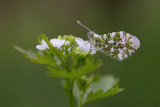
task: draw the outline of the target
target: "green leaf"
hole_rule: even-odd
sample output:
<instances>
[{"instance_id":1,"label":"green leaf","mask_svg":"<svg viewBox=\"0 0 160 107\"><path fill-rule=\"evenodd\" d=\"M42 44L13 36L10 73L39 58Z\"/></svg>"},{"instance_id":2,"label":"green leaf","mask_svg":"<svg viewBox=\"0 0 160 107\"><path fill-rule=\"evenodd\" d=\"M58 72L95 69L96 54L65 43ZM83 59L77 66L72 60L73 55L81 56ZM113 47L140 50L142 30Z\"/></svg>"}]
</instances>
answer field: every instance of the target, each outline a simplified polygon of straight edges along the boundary
<instances>
[{"instance_id":1,"label":"green leaf","mask_svg":"<svg viewBox=\"0 0 160 107\"><path fill-rule=\"evenodd\" d=\"M18 46L14 45L13 47L18 51L23 54L25 54L25 50Z\"/></svg>"},{"instance_id":2,"label":"green leaf","mask_svg":"<svg viewBox=\"0 0 160 107\"><path fill-rule=\"evenodd\" d=\"M49 76L54 77L64 78L73 79L83 75L94 71L98 69L102 64L103 63L96 64L98 63L95 63L92 61L88 59L87 59L85 63L86 64L77 69L74 69L70 72L65 71L67 70L58 71L55 69L51 67L47 67L47 69L49 70L48 74L49 72Z\"/></svg>"},{"instance_id":3,"label":"green leaf","mask_svg":"<svg viewBox=\"0 0 160 107\"><path fill-rule=\"evenodd\" d=\"M47 55L43 55L45 56L38 54L36 54L36 59L34 58L29 58L30 61L36 63L48 65L53 66L55 67L56 65L56 61L55 61L53 56Z\"/></svg>"},{"instance_id":4,"label":"green leaf","mask_svg":"<svg viewBox=\"0 0 160 107\"><path fill-rule=\"evenodd\" d=\"M75 81L77 85L81 92L82 91L84 93L85 93L88 87L88 85L89 87L92 82L94 78L94 77L93 73L92 75L88 77L85 75L82 76L76 79L76 81Z\"/></svg>"},{"instance_id":5,"label":"green leaf","mask_svg":"<svg viewBox=\"0 0 160 107\"><path fill-rule=\"evenodd\" d=\"M34 59L38 58L36 56L36 53L30 50L27 51L18 46L13 46L15 49L25 55L26 58L30 58Z\"/></svg>"},{"instance_id":6,"label":"green leaf","mask_svg":"<svg viewBox=\"0 0 160 107\"><path fill-rule=\"evenodd\" d=\"M60 69L62 70L58 70L54 68L48 66L47 69L50 71L46 71L48 74L48 76L62 78L70 78L71 77L67 71L65 70Z\"/></svg>"},{"instance_id":7,"label":"green leaf","mask_svg":"<svg viewBox=\"0 0 160 107\"><path fill-rule=\"evenodd\" d=\"M76 82L74 83L73 94L77 101L78 103L81 99L81 92Z\"/></svg>"},{"instance_id":8,"label":"green leaf","mask_svg":"<svg viewBox=\"0 0 160 107\"><path fill-rule=\"evenodd\" d=\"M88 88L85 94L84 94L82 102L83 104L89 102L99 99L113 95L123 90L124 89L119 88L118 83L117 81L119 80L115 79L112 75L107 75L102 77L101 76L100 80L93 82Z\"/></svg>"},{"instance_id":9,"label":"green leaf","mask_svg":"<svg viewBox=\"0 0 160 107\"><path fill-rule=\"evenodd\" d=\"M15 49L24 54L26 58L30 60L32 62L42 64L49 65L54 67L58 67L57 63L54 56L53 56L45 51L39 51L39 53L36 53L32 51L31 50L27 51L17 46L14 46Z\"/></svg>"}]
</instances>

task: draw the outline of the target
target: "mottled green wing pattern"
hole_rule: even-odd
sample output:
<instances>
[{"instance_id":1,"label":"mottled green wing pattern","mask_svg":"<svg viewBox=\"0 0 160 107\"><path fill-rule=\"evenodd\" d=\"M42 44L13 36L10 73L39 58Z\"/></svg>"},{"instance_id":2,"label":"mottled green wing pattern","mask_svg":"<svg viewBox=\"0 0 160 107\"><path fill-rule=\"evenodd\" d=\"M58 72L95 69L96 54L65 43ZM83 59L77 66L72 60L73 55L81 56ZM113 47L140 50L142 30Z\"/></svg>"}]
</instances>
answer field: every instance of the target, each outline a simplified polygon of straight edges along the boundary
<instances>
[{"instance_id":1,"label":"mottled green wing pattern","mask_svg":"<svg viewBox=\"0 0 160 107\"><path fill-rule=\"evenodd\" d=\"M106 34L101 35L95 34L91 35L91 37L95 40L96 44L95 48L96 47L97 47L99 51L100 51L111 56L116 59L120 60L120 61L125 59L126 58L130 56L139 48L140 44L140 42L137 37L134 36L128 33L121 31L119 32L114 32Z\"/></svg>"}]
</instances>

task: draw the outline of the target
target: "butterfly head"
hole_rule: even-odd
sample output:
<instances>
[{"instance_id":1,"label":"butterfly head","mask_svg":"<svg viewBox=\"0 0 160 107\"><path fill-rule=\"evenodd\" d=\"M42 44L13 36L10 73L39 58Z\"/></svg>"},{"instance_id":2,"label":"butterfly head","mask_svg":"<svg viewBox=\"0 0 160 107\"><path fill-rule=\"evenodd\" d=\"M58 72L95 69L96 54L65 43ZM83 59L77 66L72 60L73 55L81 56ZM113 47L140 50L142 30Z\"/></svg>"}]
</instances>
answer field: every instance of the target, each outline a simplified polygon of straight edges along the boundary
<instances>
[{"instance_id":1,"label":"butterfly head","mask_svg":"<svg viewBox=\"0 0 160 107\"><path fill-rule=\"evenodd\" d=\"M95 34L94 31L89 31L87 34L87 35L89 39L93 38L94 34Z\"/></svg>"},{"instance_id":2,"label":"butterfly head","mask_svg":"<svg viewBox=\"0 0 160 107\"><path fill-rule=\"evenodd\" d=\"M87 35L90 40L93 39L95 33L93 33L95 32L91 30L80 22L81 21L77 21L77 23L81 25L83 27L89 31L87 34Z\"/></svg>"}]
</instances>

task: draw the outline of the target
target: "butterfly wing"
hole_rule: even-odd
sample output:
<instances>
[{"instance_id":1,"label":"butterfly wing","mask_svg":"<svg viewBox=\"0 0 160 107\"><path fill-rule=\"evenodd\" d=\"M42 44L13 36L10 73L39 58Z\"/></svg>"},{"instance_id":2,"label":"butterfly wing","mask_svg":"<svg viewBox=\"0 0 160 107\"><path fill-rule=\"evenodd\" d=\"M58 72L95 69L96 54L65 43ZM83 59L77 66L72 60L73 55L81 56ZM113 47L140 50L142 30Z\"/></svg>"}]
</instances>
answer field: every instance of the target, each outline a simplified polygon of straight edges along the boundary
<instances>
[{"instance_id":1,"label":"butterfly wing","mask_svg":"<svg viewBox=\"0 0 160 107\"><path fill-rule=\"evenodd\" d=\"M96 47L97 47L99 51L111 56L116 59L121 61L130 56L139 48L140 44L140 42L137 37L134 36L128 33L121 31L119 32L114 32L106 34L100 35L96 39ZM92 36L94 37L98 36L96 35Z\"/></svg>"}]
</instances>

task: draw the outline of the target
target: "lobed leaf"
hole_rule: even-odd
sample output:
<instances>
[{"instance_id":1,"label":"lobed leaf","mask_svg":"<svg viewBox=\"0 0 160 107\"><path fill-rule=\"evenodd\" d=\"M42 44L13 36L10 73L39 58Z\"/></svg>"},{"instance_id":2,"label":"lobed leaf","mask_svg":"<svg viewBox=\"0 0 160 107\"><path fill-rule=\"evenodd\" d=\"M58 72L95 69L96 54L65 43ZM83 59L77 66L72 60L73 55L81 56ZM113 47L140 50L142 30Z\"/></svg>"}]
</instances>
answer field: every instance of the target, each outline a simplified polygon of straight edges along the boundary
<instances>
[{"instance_id":1,"label":"lobed leaf","mask_svg":"<svg viewBox=\"0 0 160 107\"><path fill-rule=\"evenodd\" d=\"M93 90L89 93L85 102L85 103L100 99L106 97L116 94L119 92L120 92L124 89L120 88L119 89L118 83L116 83L113 85L115 86L109 89L105 92L104 90L99 90L95 92Z\"/></svg>"},{"instance_id":2,"label":"lobed leaf","mask_svg":"<svg viewBox=\"0 0 160 107\"><path fill-rule=\"evenodd\" d=\"M74 69L70 72L65 71L67 70L58 71L51 67L47 67L49 71L48 74L49 72L49 76L54 77L64 78L73 79L83 75L94 71L98 69L102 64L103 63L96 64L98 63L93 63L93 61L87 59L84 66L81 66L81 67L77 69Z\"/></svg>"},{"instance_id":3,"label":"lobed leaf","mask_svg":"<svg viewBox=\"0 0 160 107\"><path fill-rule=\"evenodd\" d=\"M81 99L81 103L83 104L96 100L106 97L116 94L122 91L124 89L120 88L119 88L118 84L118 80L111 75L104 75L106 76L102 76L99 80L93 81L87 89L85 93L81 92L83 91L79 89L76 89L79 87L75 87L76 90L73 92L77 92L81 94L79 95L76 93L74 93L75 97L79 99L76 100ZM81 98L78 97L81 96Z\"/></svg>"}]
</instances>

